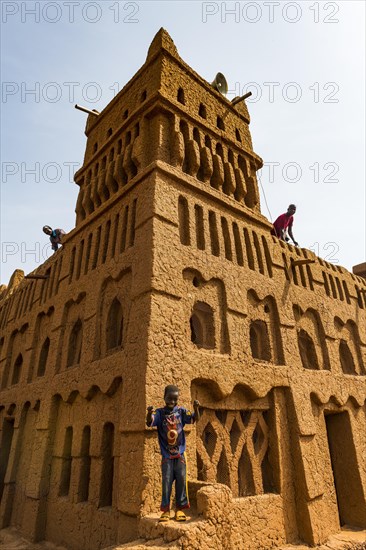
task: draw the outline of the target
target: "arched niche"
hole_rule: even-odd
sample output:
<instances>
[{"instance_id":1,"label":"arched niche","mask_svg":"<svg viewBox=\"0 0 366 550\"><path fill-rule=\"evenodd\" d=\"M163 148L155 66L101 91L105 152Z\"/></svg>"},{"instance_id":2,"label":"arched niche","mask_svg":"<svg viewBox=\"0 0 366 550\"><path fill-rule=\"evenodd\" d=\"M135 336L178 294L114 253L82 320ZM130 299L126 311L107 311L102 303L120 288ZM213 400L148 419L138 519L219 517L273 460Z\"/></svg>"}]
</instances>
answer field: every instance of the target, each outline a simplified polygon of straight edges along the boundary
<instances>
[{"instance_id":1,"label":"arched niche","mask_svg":"<svg viewBox=\"0 0 366 550\"><path fill-rule=\"evenodd\" d=\"M94 358L97 359L111 353L117 352L123 349L125 340L127 336L129 313L131 305L131 298L130 294L131 284L131 274L130 270L124 270L115 278L109 277L103 281L99 294L98 305L98 314L96 320L96 333L94 353Z\"/></svg>"},{"instance_id":2,"label":"arched niche","mask_svg":"<svg viewBox=\"0 0 366 550\"><path fill-rule=\"evenodd\" d=\"M349 319L345 322L338 317L335 317L334 322L336 333L339 339L338 342L338 356L341 369L344 374L365 375L366 373L362 357L362 350L361 352L362 345L359 333L359 329L353 320Z\"/></svg>"},{"instance_id":3,"label":"arched niche","mask_svg":"<svg viewBox=\"0 0 366 550\"><path fill-rule=\"evenodd\" d=\"M1 384L1 388L4 389L10 384L16 383L18 382L13 382L14 378L14 367L16 366L15 380L17 376L18 369L22 370L22 365L19 364L19 355L22 355L22 360L26 356L27 344L28 324L26 323L19 329L14 330L11 334L7 347L5 363ZM14 364L18 361L17 365Z\"/></svg>"},{"instance_id":4,"label":"arched niche","mask_svg":"<svg viewBox=\"0 0 366 550\"><path fill-rule=\"evenodd\" d=\"M284 364L284 357L279 315L276 301L274 297L270 295L265 296L261 298L254 289L250 289L247 294L248 322L248 342L246 346L250 351L253 358L258 360L270 362L277 364Z\"/></svg>"},{"instance_id":5,"label":"arched niche","mask_svg":"<svg viewBox=\"0 0 366 550\"><path fill-rule=\"evenodd\" d=\"M46 337L42 345L39 355L38 365L37 372L37 377L44 376L46 370L49 353L50 343L50 338Z\"/></svg>"},{"instance_id":6,"label":"arched niche","mask_svg":"<svg viewBox=\"0 0 366 550\"><path fill-rule=\"evenodd\" d=\"M82 346L83 340L83 322L79 317L74 324L70 333L68 342L67 359L67 367L71 367L80 363Z\"/></svg>"},{"instance_id":7,"label":"arched niche","mask_svg":"<svg viewBox=\"0 0 366 550\"><path fill-rule=\"evenodd\" d=\"M187 341L193 343L197 348L204 349L214 349L219 353L225 354L230 352L230 337L228 328L227 311L227 301L225 285L223 281L217 278L212 278L208 280L197 270L190 268L183 270L183 286L182 290L183 296L181 314L184 322L185 334Z\"/></svg>"},{"instance_id":8,"label":"arched niche","mask_svg":"<svg viewBox=\"0 0 366 550\"><path fill-rule=\"evenodd\" d=\"M303 368L319 370L330 370L330 364L325 332L319 313L312 308L308 308L305 312L299 305L295 304L293 310L295 320L297 337L298 349Z\"/></svg>"},{"instance_id":9,"label":"arched niche","mask_svg":"<svg viewBox=\"0 0 366 550\"><path fill-rule=\"evenodd\" d=\"M54 307L52 306L46 311L40 312L37 316L35 324L31 356L28 373L28 382L31 382L35 376L36 377L45 375L50 356L51 338L53 323Z\"/></svg>"},{"instance_id":10,"label":"arched niche","mask_svg":"<svg viewBox=\"0 0 366 550\"><path fill-rule=\"evenodd\" d=\"M297 333L298 345L301 360L303 368L314 370L319 370L319 364L314 342L308 332L303 329L299 329Z\"/></svg>"},{"instance_id":11,"label":"arched niche","mask_svg":"<svg viewBox=\"0 0 366 550\"><path fill-rule=\"evenodd\" d=\"M83 354L88 348L83 345L84 319L84 312L86 295L84 292L79 294L75 300L70 300L65 304L62 318L60 335L56 358L56 373L69 367L77 365L81 363Z\"/></svg>"},{"instance_id":12,"label":"arched niche","mask_svg":"<svg viewBox=\"0 0 366 550\"><path fill-rule=\"evenodd\" d=\"M113 351L122 347L123 337L123 312L122 305L118 298L114 298L110 306L107 318L106 335L106 348L107 352Z\"/></svg>"}]
</instances>

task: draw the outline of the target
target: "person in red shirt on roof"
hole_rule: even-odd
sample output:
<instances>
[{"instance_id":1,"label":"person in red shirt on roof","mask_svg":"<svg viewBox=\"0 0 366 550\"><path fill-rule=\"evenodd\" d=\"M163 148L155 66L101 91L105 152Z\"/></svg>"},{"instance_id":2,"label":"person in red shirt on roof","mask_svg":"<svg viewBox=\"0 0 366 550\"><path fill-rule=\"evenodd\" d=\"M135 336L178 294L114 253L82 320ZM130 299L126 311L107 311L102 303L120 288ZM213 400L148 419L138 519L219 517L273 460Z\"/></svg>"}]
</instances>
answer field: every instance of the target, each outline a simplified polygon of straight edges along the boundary
<instances>
[{"instance_id":1,"label":"person in red shirt on roof","mask_svg":"<svg viewBox=\"0 0 366 550\"><path fill-rule=\"evenodd\" d=\"M293 217L296 211L296 207L294 204L290 204L288 208L287 212L281 215L275 220L271 234L287 242L289 241L289 236L288 238L287 233L293 241L294 245L298 246L298 242L294 238L292 230L294 217Z\"/></svg>"}]
</instances>

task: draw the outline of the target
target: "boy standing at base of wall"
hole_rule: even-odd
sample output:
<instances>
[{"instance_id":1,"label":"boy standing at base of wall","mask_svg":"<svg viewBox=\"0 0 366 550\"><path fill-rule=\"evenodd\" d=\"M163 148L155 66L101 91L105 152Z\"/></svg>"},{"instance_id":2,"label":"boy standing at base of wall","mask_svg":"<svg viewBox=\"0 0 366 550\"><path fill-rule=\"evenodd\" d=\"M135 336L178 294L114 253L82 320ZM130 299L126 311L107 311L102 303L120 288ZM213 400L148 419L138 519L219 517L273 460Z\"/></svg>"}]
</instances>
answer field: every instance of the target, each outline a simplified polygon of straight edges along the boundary
<instances>
[{"instance_id":1,"label":"boy standing at base of wall","mask_svg":"<svg viewBox=\"0 0 366 550\"><path fill-rule=\"evenodd\" d=\"M147 409L146 424L150 427L157 427L159 443L162 456L162 497L161 508L162 514L159 521L164 522L170 520L170 502L173 483L175 479L176 505L176 510L175 517L176 521L186 521L186 515L182 510L190 507L187 486L185 450L186 450L185 434L183 429L186 424L190 424L198 421L200 417L198 400L194 401L194 414L184 408L178 406L179 390L177 386L171 385L167 385L164 391L164 395L165 407L154 410L151 405Z\"/></svg>"}]
</instances>

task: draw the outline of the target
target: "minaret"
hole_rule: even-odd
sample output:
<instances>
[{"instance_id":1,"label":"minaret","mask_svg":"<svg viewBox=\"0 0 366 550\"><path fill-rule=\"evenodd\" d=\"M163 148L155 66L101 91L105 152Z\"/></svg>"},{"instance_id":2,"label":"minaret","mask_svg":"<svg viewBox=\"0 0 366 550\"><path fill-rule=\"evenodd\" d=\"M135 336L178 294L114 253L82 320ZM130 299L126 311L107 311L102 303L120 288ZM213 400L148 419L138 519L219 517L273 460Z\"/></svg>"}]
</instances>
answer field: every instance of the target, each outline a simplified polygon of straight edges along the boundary
<instances>
[{"instance_id":1,"label":"minaret","mask_svg":"<svg viewBox=\"0 0 366 550\"><path fill-rule=\"evenodd\" d=\"M98 116L89 115L86 127L87 142L84 164L74 177L80 188L76 209L79 241L87 243L86 228L99 226L93 236L99 246L113 250L114 258L108 269L117 274L124 268L130 270L131 316L129 327L133 334L138 326L138 362L128 363L126 375L122 374L125 395L122 452L126 462L131 454L149 470L151 448L145 443L145 453L141 455L144 437L156 448L151 432L140 432L146 404L161 402L163 386L176 380L182 388L182 396L189 405L193 366L188 366L181 356L196 349L191 332L199 329L199 317L208 313L198 311L192 320L192 311L182 309L182 297L186 294L187 277L213 296L217 331L210 344L202 344L225 354L230 350L226 312L224 284L220 283L206 283L194 274L204 269L207 275L224 269L222 257L231 260L238 255L238 262L244 266L243 245L245 238L251 247L261 249L261 269L265 270L265 257L269 255L269 245L253 239L251 231L240 229L235 219L269 234L270 225L260 212L256 171L262 167L262 160L254 153L249 128L250 117L244 100L234 106L210 84L197 74L181 59L169 34L161 28L150 46L145 64ZM128 514L138 514L141 496L145 512L153 510L159 497L160 486L148 487L143 494L139 493L137 479L133 476L124 477L121 469L120 501ZM116 250L127 250L128 264L116 259ZM192 469L196 463L195 444L192 440ZM249 260L255 267L257 260L252 253ZM131 493L137 498L128 504ZM153 493L156 501L149 501Z\"/></svg>"},{"instance_id":2,"label":"minaret","mask_svg":"<svg viewBox=\"0 0 366 550\"><path fill-rule=\"evenodd\" d=\"M247 213L259 214L259 195L255 172L262 167L262 160L254 153L249 128L250 117L244 101L234 106L224 97L189 67L179 56L173 41L165 30L161 29L155 37L149 49L146 62L129 82L98 116L89 115L86 127L87 143L83 167L75 174L75 181L80 187L76 210L77 218L77 227L92 214L124 189L129 189L132 180L136 183L159 162L169 170L173 169L197 180L197 188L206 191L234 206L244 207ZM254 216L263 224L264 220L261 216Z\"/></svg>"}]
</instances>

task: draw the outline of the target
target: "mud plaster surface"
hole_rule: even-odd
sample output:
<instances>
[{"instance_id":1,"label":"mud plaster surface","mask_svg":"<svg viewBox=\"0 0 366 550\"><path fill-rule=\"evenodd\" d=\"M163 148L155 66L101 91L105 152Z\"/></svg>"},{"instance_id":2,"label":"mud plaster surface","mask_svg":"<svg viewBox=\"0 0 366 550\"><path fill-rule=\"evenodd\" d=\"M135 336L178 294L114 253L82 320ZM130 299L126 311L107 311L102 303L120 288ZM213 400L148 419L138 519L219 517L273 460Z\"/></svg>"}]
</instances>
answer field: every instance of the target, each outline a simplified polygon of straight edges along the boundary
<instances>
[{"instance_id":1,"label":"mud plaster surface","mask_svg":"<svg viewBox=\"0 0 366 550\"><path fill-rule=\"evenodd\" d=\"M339 533L330 537L326 544L315 547L319 550L366 550L366 531L352 531L345 529ZM45 541L35 544L28 541L19 535L15 529L4 529L0 531L0 548L3 550L67 550L67 548L55 545ZM170 543L164 543L164 539L157 539L150 541L146 541L141 539L129 544L110 547L104 550L143 550L147 549L152 550L161 550L165 549L176 550L181 550L180 544L176 542ZM306 550L311 547L304 545L285 545L278 550ZM239 549L242 550L250 550L248 549Z\"/></svg>"},{"instance_id":2,"label":"mud plaster surface","mask_svg":"<svg viewBox=\"0 0 366 550\"><path fill-rule=\"evenodd\" d=\"M316 550L366 550L366 530L353 531L345 527L342 531L330 537L324 545L316 546ZM165 549L176 550L181 550L182 547L178 540L171 543L164 543L164 538L147 541L140 538L132 543L110 547L104 550L143 550L147 549L152 550L161 550ZM285 545L278 548L278 550L309 550L310 546L301 544L297 545ZM236 547L229 550L250 550L250 547ZM209 546L204 546L201 550L209 550ZM268 550L268 547L263 546L263 550ZM185 525L189 526L189 517L188 521ZM163 528L167 528L167 524L164 524ZM158 515L155 520L158 521ZM172 520L171 524L175 523Z\"/></svg>"},{"instance_id":3,"label":"mud plaster surface","mask_svg":"<svg viewBox=\"0 0 366 550\"><path fill-rule=\"evenodd\" d=\"M76 208L76 227L64 238L62 247L32 274L42 279L29 280L17 269L7 287L0 287L0 370L1 374L0 447L6 450L5 468L0 469L1 527L15 526L25 538L5 530L1 548L53 549L52 543L32 544L25 539L47 539L70 550L99 550L108 548L168 548L184 550L267 550L299 539L328 548L360 548L361 541L328 539L340 530L339 521L366 528L366 472L365 451L366 279L323 261L309 250L294 247L270 236L271 224L261 215L256 172L264 163L253 150L249 130L249 115L244 101L234 107L181 60L169 35L162 28L154 39L145 64L99 117L88 118L86 160L74 179L80 187ZM190 494L199 514L185 524L158 525L155 513L161 496L160 453L155 431L145 426L146 405L160 406L164 385L174 382L181 388L181 405L189 407L195 398L202 404L201 421L187 431ZM208 117L200 114L201 101Z\"/></svg>"}]
</instances>

